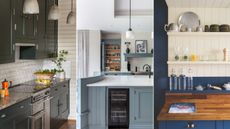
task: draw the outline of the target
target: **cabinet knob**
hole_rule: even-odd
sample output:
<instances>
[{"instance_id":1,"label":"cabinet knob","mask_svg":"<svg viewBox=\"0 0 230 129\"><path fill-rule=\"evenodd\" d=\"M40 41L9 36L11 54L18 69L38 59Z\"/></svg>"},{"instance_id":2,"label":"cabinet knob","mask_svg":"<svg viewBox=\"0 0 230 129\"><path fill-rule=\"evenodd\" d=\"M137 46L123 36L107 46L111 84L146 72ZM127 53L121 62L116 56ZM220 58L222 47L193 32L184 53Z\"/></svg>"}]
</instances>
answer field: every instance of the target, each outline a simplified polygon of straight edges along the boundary
<instances>
[{"instance_id":1,"label":"cabinet knob","mask_svg":"<svg viewBox=\"0 0 230 129\"><path fill-rule=\"evenodd\" d=\"M19 107L22 109L25 107L22 105Z\"/></svg>"},{"instance_id":2,"label":"cabinet knob","mask_svg":"<svg viewBox=\"0 0 230 129\"><path fill-rule=\"evenodd\" d=\"M6 116L7 115L3 114L2 113L1 118L5 118Z\"/></svg>"},{"instance_id":3,"label":"cabinet knob","mask_svg":"<svg viewBox=\"0 0 230 129\"><path fill-rule=\"evenodd\" d=\"M190 122L188 122L187 127L188 128L195 128L195 124Z\"/></svg>"}]
</instances>

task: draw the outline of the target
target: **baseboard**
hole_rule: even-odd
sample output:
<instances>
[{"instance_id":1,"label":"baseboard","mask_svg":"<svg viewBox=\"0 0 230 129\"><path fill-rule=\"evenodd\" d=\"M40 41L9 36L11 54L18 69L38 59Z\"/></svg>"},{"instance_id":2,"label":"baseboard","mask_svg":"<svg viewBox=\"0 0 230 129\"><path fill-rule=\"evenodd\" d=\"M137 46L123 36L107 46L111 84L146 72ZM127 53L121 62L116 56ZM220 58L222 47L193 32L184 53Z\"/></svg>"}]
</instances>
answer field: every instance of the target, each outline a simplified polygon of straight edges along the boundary
<instances>
[{"instance_id":1,"label":"baseboard","mask_svg":"<svg viewBox=\"0 0 230 129\"><path fill-rule=\"evenodd\" d=\"M129 127L129 129L152 129L152 125L150 124L130 124Z\"/></svg>"}]
</instances>

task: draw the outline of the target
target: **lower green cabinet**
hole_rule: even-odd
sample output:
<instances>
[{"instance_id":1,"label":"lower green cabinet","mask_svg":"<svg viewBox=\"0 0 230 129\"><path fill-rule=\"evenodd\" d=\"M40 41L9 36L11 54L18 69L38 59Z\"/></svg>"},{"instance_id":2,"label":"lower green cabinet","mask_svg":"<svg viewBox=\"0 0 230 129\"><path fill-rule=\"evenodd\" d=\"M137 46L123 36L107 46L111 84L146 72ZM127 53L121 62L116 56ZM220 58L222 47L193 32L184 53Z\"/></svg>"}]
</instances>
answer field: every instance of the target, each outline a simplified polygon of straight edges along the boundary
<instances>
[{"instance_id":1,"label":"lower green cabinet","mask_svg":"<svg viewBox=\"0 0 230 129\"><path fill-rule=\"evenodd\" d=\"M54 85L56 86L51 87L51 96L52 98L50 104L50 112L51 110L50 117L50 123L51 129L58 129L68 118L69 112L69 108L70 102L69 104L70 99L69 92L69 81L66 81L65 83Z\"/></svg>"},{"instance_id":2,"label":"lower green cabinet","mask_svg":"<svg viewBox=\"0 0 230 129\"><path fill-rule=\"evenodd\" d=\"M30 129L30 125L29 116L31 114L30 105L30 98L29 98L12 106L7 108L0 111L0 129Z\"/></svg>"},{"instance_id":3,"label":"lower green cabinet","mask_svg":"<svg viewBox=\"0 0 230 129\"><path fill-rule=\"evenodd\" d=\"M152 100L153 102L152 88L130 88L130 125L129 129L137 129L141 128L148 129L152 129L152 128L153 118L152 120L153 115Z\"/></svg>"}]
</instances>

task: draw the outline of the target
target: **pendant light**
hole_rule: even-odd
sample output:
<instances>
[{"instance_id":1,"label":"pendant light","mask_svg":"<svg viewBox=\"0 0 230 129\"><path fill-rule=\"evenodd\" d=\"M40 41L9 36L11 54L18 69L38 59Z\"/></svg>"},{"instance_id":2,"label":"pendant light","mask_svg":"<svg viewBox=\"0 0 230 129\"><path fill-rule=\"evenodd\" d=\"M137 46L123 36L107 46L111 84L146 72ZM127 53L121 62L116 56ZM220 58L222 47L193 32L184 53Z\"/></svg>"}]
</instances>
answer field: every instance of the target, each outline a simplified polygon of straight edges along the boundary
<instances>
[{"instance_id":1,"label":"pendant light","mask_svg":"<svg viewBox=\"0 0 230 129\"><path fill-rule=\"evenodd\" d=\"M23 14L39 14L39 8L38 1L36 0L26 0L24 1L23 10Z\"/></svg>"},{"instance_id":2,"label":"pendant light","mask_svg":"<svg viewBox=\"0 0 230 129\"><path fill-rule=\"evenodd\" d=\"M54 0L54 4L50 9L48 16L48 20L58 20L60 16L59 9L55 2L55 0Z\"/></svg>"},{"instance_id":3,"label":"pendant light","mask_svg":"<svg viewBox=\"0 0 230 129\"><path fill-rule=\"evenodd\" d=\"M66 23L69 24L75 24L75 13L73 11L73 0L71 0L71 10L67 17L67 19Z\"/></svg>"},{"instance_id":4,"label":"pendant light","mask_svg":"<svg viewBox=\"0 0 230 129\"><path fill-rule=\"evenodd\" d=\"M135 38L134 33L132 30L131 25L131 0L129 0L129 28L127 32L126 30L126 39L134 39Z\"/></svg>"}]
</instances>

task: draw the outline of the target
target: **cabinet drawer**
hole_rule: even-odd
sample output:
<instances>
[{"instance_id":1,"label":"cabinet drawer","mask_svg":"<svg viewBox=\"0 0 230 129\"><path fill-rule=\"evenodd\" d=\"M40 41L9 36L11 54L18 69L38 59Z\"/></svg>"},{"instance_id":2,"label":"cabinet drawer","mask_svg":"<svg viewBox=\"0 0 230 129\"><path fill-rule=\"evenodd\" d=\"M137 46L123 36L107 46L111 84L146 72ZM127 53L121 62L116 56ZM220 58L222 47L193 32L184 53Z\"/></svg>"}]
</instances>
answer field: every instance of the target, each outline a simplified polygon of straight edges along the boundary
<instances>
[{"instance_id":1,"label":"cabinet drawer","mask_svg":"<svg viewBox=\"0 0 230 129\"><path fill-rule=\"evenodd\" d=\"M0 111L0 123L4 123L6 121L11 119L20 114L30 114L30 99L31 98L27 99L14 105Z\"/></svg>"},{"instance_id":2,"label":"cabinet drawer","mask_svg":"<svg viewBox=\"0 0 230 129\"><path fill-rule=\"evenodd\" d=\"M194 129L192 128L197 129L213 129L217 128L215 126L215 124L216 126L215 121L167 121L166 124L166 129Z\"/></svg>"},{"instance_id":3,"label":"cabinet drawer","mask_svg":"<svg viewBox=\"0 0 230 129\"><path fill-rule=\"evenodd\" d=\"M61 92L61 88L58 84L57 86L51 87L51 90L50 95L53 96L60 93Z\"/></svg>"}]
</instances>

